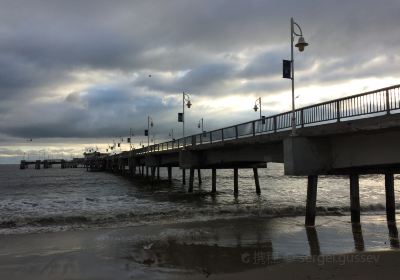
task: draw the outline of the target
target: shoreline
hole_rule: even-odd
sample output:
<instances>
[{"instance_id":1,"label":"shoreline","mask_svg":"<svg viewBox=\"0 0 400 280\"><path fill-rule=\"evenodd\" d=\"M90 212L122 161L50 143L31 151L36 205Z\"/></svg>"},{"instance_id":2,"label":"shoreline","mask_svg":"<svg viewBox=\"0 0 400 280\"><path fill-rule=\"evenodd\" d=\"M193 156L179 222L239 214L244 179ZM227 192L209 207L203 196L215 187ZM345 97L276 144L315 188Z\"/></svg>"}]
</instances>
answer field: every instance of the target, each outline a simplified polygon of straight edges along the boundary
<instances>
[{"instance_id":1,"label":"shoreline","mask_svg":"<svg viewBox=\"0 0 400 280\"><path fill-rule=\"evenodd\" d=\"M5 235L0 240L0 278L9 279L116 279L129 279L133 277L143 279L188 279L203 279L207 276L217 279L248 277L260 278L270 275L284 279L295 279L288 271L300 271L304 277L311 275L330 275L320 271L329 271L336 275L338 270L342 276L354 272L352 267L358 269L372 263L355 261L340 265L344 256L383 256L375 266L392 268L392 262L400 260L400 255L398 237L391 235L383 216L363 216L363 221L359 227L352 226L348 221L349 217L318 217L317 227L304 228L304 217L286 217L269 219L248 217L244 218L138 226L106 229L93 229L74 231ZM360 274L367 270L361 269Z\"/></svg>"}]
</instances>

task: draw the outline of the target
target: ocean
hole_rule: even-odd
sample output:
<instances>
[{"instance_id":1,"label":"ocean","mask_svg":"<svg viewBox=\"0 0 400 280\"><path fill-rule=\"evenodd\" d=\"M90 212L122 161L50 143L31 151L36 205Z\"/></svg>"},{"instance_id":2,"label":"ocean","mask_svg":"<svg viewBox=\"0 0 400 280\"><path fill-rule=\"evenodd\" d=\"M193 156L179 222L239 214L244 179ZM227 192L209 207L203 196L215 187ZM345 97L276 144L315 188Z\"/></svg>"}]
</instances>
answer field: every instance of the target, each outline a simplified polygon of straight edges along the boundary
<instances>
[{"instance_id":1,"label":"ocean","mask_svg":"<svg viewBox=\"0 0 400 280\"><path fill-rule=\"evenodd\" d=\"M259 169L261 195L256 195L252 170L239 170L239 197L233 196L233 170L217 170L217 194L211 194L211 172L202 170L203 183L199 185L196 179L193 193L187 193L187 186L182 186L180 169L173 169L173 182L168 184L166 170L161 169L161 181L152 183L144 178L133 179L106 172L88 172L84 169L33 169L19 170L18 165L0 165L0 279L203 279L211 276L217 279L232 279L233 275L246 275L260 269L268 269L258 273L263 277L273 269L278 269L278 274L294 280L296 270L305 268L314 269L315 275L328 268L332 275L344 268L371 276L366 267L374 266L373 275L388 271L398 271L399 243L397 227L387 227L385 209L384 176L360 176L360 196L362 208L361 225L351 225L349 211L349 178L337 176L319 177L316 226L309 228L304 227L304 218L307 180L303 177L284 176L282 164L270 164L267 169ZM395 176L396 197L400 196L397 185L399 177ZM358 265L364 265L362 270L358 270ZM312 266L302 266L308 262Z\"/></svg>"},{"instance_id":2,"label":"ocean","mask_svg":"<svg viewBox=\"0 0 400 280\"><path fill-rule=\"evenodd\" d=\"M38 170L33 169L19 170L18 165L0 165L0 234L19 234L41 232L50 232L91 228L103 228L149 224L158 224L188 221L205 221L243 217L304 217L307 179L303 177L284 176L282 164L269 164L267 169L259 169L261 195L256 195L252 169L239 169L239 195L236 199L233 194L233 170L217 170L217 194L211 195L211 170L202 170L202 185L198 184L196 171L194 193L187 193L187 187L181 184L181 171L177 168L173 168L173 181L170 185L166 180L166 168L161 168L160 173L162 181L153 183L141 178L133 179L105 172L88 172L84 169L61 169L57 167ZM342 176L319 176L317 202L318 216L349 216L349 178ZM384 177L379 175L360 176L360 196L362 215L384 215L385 206ZM395 185L396 197L400 196L399 190ZM396 185L400 176L395 176ZM400 207L398 202L395 207Z\"/></svg>"}]
</instances>

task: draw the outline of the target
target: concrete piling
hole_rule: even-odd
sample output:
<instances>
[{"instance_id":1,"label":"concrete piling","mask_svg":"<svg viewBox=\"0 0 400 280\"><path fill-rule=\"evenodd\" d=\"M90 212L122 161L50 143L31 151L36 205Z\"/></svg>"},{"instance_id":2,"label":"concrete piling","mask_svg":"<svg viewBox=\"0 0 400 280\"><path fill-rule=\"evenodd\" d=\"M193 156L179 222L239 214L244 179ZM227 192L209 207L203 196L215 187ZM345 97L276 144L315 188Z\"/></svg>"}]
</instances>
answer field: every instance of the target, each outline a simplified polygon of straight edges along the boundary
<instances>
[{"instance_id":1,"label":"concrete piling","mask_svg":"<svg viewBox=\"0 0 400 280\"><path fill-rule=\"evenodd\" d=\"M183 168L182 171L182 184L185 185L186 185L186 171L185 173L186 169Z\"/></svg>"},{"instance_id":2,"label":"concrete piling","mask_svg":"<svg viewBox=\"0 0 400 280\"><path fill-rule=\"evenodd\" d=\"M236 166L234 169L234 195L237 196L238 194L238 169Z\"/></svg>"},{"instance_id":3,"label":"concrete piling","mask_svg":"<svg viewBox=\"0 0 400 280\"><path fill-rule=\"evenodd\" d=\"M256 193L259 194L261 194L260 186L259 181L258 170L257 168L253 168L254 177L256 189Z\"/></svg>"},{"instance_id":4,"label":"concrete piling","mask_svg":"<svg viewBox=\"0 0 400 280\"><path fill-rule=\"evenodd\" d=\"M386 203L386 214L388 223L396 223L395 204L394 181L394 178L393 173L386 173L385 176L385 183Z\"/></svg>"},{"instance_id":5,"label":"concrete piling","mask_svg":"<svg viewBox=\"0 0 400 280\"><path fill-rule=\"evenodd\" d=\"M318 176L316 175L309 175L308 178L307 195L306 210L305 225L308 226L315 226L316 206L317 188L318 180Z\"/></svg>"},{"instance_id":6,"label":"concrete piling","mask_svg":"<svg viewBox=\"0 0 400 280\"><path fill-rule=\"evenodd\" d=\"M172 167L170 166L167 167L168 175L168 180L170 184L172 181Z\"/></svg>"},{"instance_id":7,"label":"concrete piling","mask_svg":"<svg viewBox=\"0 0 400 280\"><path fill-rule=\"evenodd\" d=\"M201 184L202 184L201 171L201 169L198 169L198 183Z\"/></svg>"},{"instance_id":8,"label":"concrete piling","mask_svg":"<svg viewBox=\"0 0 400 280\"><path fill-rule=\"evenodd\" d=\"M350 200L351 218L351 222L354 223L360 223L360 208L359 187L359 175L357 174L351 174L350 177Z\"/></svg>"},{"instance_id":9,"label":"concrete piling","mask_svg":"<svg viewBox=\"0 0 400 280\"><path fill-rule=\"evenodd\" d=\"M151 181L154 181L155 179L156 167L151 167Z\"/></svg>"},{"instance_id":10,"label":"concrete piling","mask_svg":"<svg viewBox=\"0 0 400 280\"><path fill-rule=\"evenodd\" d=\"M193 192L194 175L194 168L190 168L189 183L189 187L188 192Z\"/></svg>"},{"instance_id":11,"label":"concrete piling","mask_svg":"<svg viewBox=\"0 0 400 280\"><path fill-rule=\"evenodd\" d=\"M216 193L216 170L214 167L212 170L212 193Z\"/></svg>"}]
</instances>

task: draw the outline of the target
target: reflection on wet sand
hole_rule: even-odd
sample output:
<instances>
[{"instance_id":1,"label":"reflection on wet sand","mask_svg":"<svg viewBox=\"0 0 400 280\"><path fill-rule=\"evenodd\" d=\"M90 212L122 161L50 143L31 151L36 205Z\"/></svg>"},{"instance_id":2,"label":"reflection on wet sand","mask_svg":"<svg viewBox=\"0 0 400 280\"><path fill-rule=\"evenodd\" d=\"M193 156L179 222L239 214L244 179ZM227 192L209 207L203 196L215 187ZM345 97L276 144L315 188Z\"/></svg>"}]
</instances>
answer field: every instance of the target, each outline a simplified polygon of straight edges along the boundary
<instances>
[{"instance_id":1,"label":"reflection on wet sand","mask_svg":"<svg viewBox=\"0 0 400 280\"><path fill-rule=\"evenodd\" d=\"M400 248L399 242L398 233L397 227L395 222L388 222L389 235L390 243L391 248L395 248L396 249Z\"/></svg>"},{"instance_id":2,"label":"reflection on wet sand","mask_svg":"<svg viewBox=\"0 0 400 280\"><path fill-rule=\"evenodd\" d=\"M364 251L365 249L364 239L363 237L362 228L360 223L352 223L352 230L354 242L355 250L358 251Z\"/></svg>"},{"instance_id":3,"label":"reflection on wet sand","mask_svg":"<svg viewBox=\"0 0 400 280\"><path fill-rule=\"evenodd\" d=\"M308 241L310 248L310 255L312 256L316 256L321 254L320 248L317 231L316 231L315 227L306 227L306 232Z\"/></svg>"},{"instance_id":4,"label":"reflection on wet sand","mask_svg":"<svg viewBox=\"0 0 400 280\"><path fill-rule=\"evenodd\" d=\"M269 235L270 227L264 223L257 226L253 223L251 227L245 224L238 227L232 226L228 232L226 226L212 233L211 238L203 241L183 241L171 240L166 243L160 244L155 244L150 248L135 245L129 258L132 261L151 266L182 268L184 269L195 270L208 275L218 273L230 273L252 269L258 266L263 266L276 264L286 261L285 254L281 252L274 252L272 239ZM325 254L321 250L321 246L318 234L318 227L305 227L304 232L307 238L305 241L309 248L309 256L317 256ZM355 250L360 252L365 251L366 247L361 224L354 222L351 226ZM395 224L389 224L389 228L390 244L391 248L399 248L399 244L397 228Z\"/></svg>"}]
</instances>

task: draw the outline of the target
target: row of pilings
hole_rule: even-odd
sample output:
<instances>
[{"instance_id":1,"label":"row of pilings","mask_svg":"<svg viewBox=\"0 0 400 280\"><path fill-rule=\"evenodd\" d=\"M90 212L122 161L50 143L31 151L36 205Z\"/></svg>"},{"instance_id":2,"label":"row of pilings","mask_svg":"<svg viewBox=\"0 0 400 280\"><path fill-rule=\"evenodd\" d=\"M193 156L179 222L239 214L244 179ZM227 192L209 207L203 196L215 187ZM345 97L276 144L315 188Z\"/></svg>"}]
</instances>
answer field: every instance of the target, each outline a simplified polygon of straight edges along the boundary
<instances>
[{"instance_id":1,"label":"row of pilings","mask_svg":"<svg viewBox=\"0 0 400 280\"><path fill-rule=\"evenodd\" d=\"M134 177L139 176L146 178L153 182L160 179L160 168L167 168L168 182L172 183L172 168L177 166L147 166L144 164L133 164L133 162L128 159L113 157L108 157L101 160L97 159L88 160L85 165L87 171L108 171ZM202 184L201 168L189 168L188 189L189 194L193 192L195 177L195 173L197 173L197 178L200 185ZM235 196L239 195L239 167L233 167L233 187ZM258 172L258 168L252 168L254 176L255 190L256 194L260 195L261 191ZM210 168L212 172L212 180L211 193L216 193L217 189L217 168ZM182 173L182 184L186 186L186 173L187 169L180 168Z\"/></svg>"},{"instance_id":2,"label":"row of pilings","mask_svg":"<svg viewBox=\"0 0 400 280\"><path fill-rule=\"evenodd\" d=\"M96 159L87 162L86 166L88 171L108 171L134 177L138 176L146 178L152 182L160 180L160 168L166 168L168 176L167 180L172 183L172 168L178 166L147 166L143 163L139 164L134 164L135 162L129 158L125 158L108 156L101 159ZM309 175L307 183L307 194L306 203L305 226L314 226L317 212L316 201L317 203L318 175ZM361 220L361 213L359 187L359 173L350 173L345 175L349 177L349 192L350 200L351 222L354 224L359 224ZM384 182L386 202L386 215L388 224L395 225L396 221L396 208L394 186L394 173L390 171L382 172L385 178ZM189 168L188 192L192 194L195 178L195 174L197 173L198 184L202 184L201 169L193 168ZM239 167L233 167L233 194L237 197L239 193L239 179ZM217 189L217 168L211 168L211 193L216 193ZM255 185L255 192L261 195L261 191L258 173L258 168L253 168L253 172ZM182 175L182 184L186 186L186 169L181 169Z\"/></svg>"}]
</instances>

